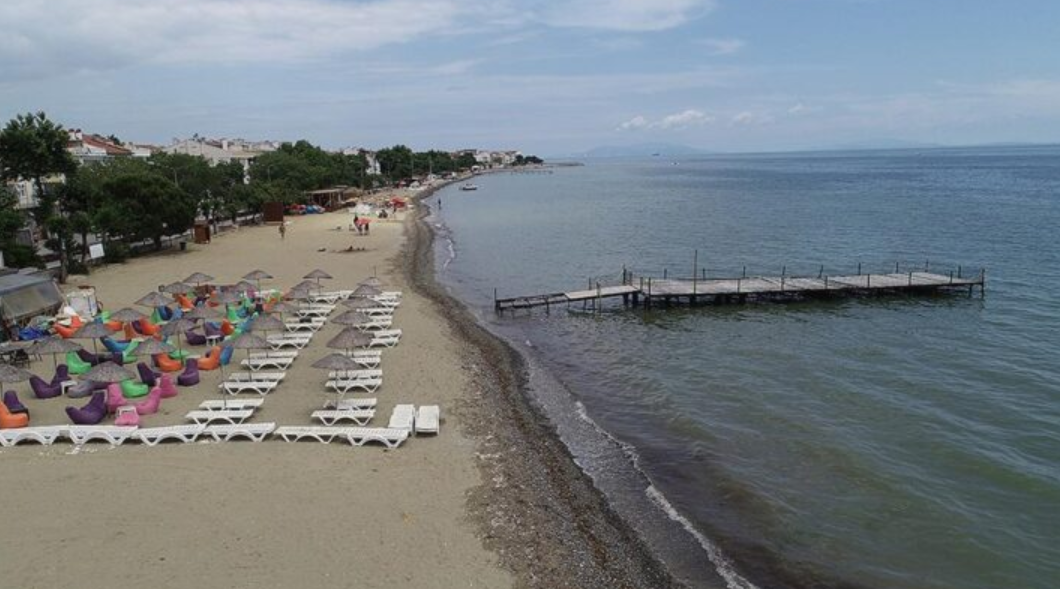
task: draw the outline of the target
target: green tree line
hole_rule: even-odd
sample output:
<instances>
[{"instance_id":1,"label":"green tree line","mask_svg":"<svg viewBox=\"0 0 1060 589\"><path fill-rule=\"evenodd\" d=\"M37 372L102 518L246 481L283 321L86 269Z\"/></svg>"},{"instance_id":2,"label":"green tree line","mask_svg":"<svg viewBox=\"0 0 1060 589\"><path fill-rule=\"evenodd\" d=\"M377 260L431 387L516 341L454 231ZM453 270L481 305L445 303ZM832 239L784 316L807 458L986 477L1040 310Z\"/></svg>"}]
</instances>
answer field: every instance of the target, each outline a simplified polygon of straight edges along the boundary
<instances>
[{"instance_id":1,"label":"green tree line","mask_svg":"<svg viewBox=\"0 0 1060 589\"><path fill-rule=\"evenodd\" d=\"M61 280L71 271L85 271L90 235L100 235L110 259L118 260L127 255L130 244L150 240L158 250L166 237L185 233L198 217L235 219L239 214L260 212L263 202L280 201L288 204L302 201L304 192L341 185L366 189L409 180L429 173L442 174L470 169L476 163L473 155L466 153L456 156L444 151L415 152L403 144L383 149L376 153L382 174L368 175L368 161L363 154L349 155L329 152L304 140L281 145L279 149L256 156L247 171L240 161L211 165L203 158L191 155L158 153L146 158L121 157L79 166L67 149L68 132L41 112L15 116L0 132L0 181L30 181L40 204L30 212L37 226L47 230L46 246L59 255ZM32 248L15 243L15 236L25 221L12 193L0 188L0 246L10 266L40 265ZM532 163L528 158L521 158L517 164Z\"/></svg>"}]
</instances>

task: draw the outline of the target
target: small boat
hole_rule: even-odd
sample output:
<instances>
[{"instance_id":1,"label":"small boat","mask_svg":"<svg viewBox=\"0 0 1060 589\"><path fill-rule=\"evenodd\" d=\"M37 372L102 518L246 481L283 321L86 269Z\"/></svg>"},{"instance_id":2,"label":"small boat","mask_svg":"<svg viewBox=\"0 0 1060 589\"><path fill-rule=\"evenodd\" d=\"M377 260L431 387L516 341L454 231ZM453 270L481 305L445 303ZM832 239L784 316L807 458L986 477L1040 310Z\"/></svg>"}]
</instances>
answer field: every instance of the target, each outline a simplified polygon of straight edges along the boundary
<instances>
[{"instance_id":1,"label":"small boat","mask_svg":"<svg viewBox=\"0 0 1060 589\"><path fill-rule=\"evenodd\" d=\"M466 183L460 187L460 190L465 191L473 191L478 190L478 189L477 185L469 183Z\"/></svg>"}]
</instances>

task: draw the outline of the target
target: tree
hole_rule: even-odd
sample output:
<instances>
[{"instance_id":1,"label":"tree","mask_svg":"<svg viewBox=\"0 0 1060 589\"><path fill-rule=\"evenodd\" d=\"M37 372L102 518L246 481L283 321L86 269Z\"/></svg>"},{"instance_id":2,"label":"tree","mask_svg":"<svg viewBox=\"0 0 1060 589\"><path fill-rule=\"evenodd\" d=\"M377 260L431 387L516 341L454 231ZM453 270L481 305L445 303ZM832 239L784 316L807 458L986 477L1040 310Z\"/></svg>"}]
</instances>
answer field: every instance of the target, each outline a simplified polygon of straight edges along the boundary
<instances>
[{"instance_id":1,"label":"tree","mask_svg":"<svg viewBox=\"0 0 1060 589\"><path fill-rule=\"evenodd\" d=\"M33 248L17 243L16 236L25 223L22 212L17 208L17 197L13 191L4 186L0 185L0 249L3 253L5 264L12 267L36 266L39 262Z\"/></svg>"},{"instance_id":2,"label":"tree","mask_svg":"<svg viewBox=\"0 0 1060 589\"><path fill-rule=\"evenodd\" d=\"M197 209L197 201L170 180L141 162L130 161L115 168L103 183L102 190L106 195L97 218L100 230L110 237L117 237L135 241L151 239L156 250L161 249L163 237L183 233L193 225Z\"/></svg>"},{"instance_id":3,"label":"tree","mask_svg":"<svg viewBox=\"0 0 1060 589\"><path fill-rule=\"evenodd\" d=\"M19 115L10 121L0 133L0 179L11 181L25 180L33 183L39 203L34 215L38 223L55 236L47 244L58 252L60 261L60 281L65 281L67 273L67 250L70 240L63 203L57 191L49 191L46 180L50 177L69 174L75 171L77 164L67 150L68 134L62 126L50 121L43 112Z\"/></svg>"}]
</instances>

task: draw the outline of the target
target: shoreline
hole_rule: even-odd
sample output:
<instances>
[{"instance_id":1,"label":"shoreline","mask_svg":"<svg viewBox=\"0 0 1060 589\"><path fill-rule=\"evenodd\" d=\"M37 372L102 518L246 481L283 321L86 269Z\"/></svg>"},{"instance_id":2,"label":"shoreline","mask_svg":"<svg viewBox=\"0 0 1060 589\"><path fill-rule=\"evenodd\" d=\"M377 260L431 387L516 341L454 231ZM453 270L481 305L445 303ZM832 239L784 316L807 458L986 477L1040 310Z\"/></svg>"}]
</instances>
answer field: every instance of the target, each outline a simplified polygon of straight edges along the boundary
<instances>
[{"instance_id":1,"label":"shoreline","mask_svg":"<svg viewBox=\"0 0 1060 589\"><path fill-rule=\"evenodd\" d=\"M482 537L484 545L498 556L500 564L515 575L519 585L533 587L681 587L630 526L613 509L585 471L580 468L546 416L531 401L526 389L529 383L527 362L518 351L478 324L467 308L436 282L434 256L434 230L427 221L430 210L425 201L449 182L415 194L416 208L405 222L405 241L395 264L400 265L407 284L418 294L431 301L454 335L472 352L465 364L471 375L471 383L478 394L465 395L457 408L467 436L479 444L478 465L483 483L470 491L467 510Z\"/></svg>"}]
</instances>

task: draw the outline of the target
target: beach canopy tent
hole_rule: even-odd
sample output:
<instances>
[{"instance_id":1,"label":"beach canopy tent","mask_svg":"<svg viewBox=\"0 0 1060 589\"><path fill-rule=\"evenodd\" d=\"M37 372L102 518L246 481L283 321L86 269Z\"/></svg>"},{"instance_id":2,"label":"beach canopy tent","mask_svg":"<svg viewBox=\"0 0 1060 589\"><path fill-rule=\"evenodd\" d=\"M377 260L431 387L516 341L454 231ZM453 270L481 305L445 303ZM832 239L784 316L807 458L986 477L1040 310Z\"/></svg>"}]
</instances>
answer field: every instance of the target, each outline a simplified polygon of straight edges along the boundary
<instances>
[{"instance_id":1,"label":"beach canopy tent","mask_svg":"<svg viewBox=\"0 0 1060 589\"><path fill-rule=\"evenodd\" d=\"M63 294L50 276L40 276L24 274L9 274L0 277L0 320L3 324L5 333L0 339L4 339L8 331L39 315L53 315L65 304Z\"/></svg>"}]
</instances>

